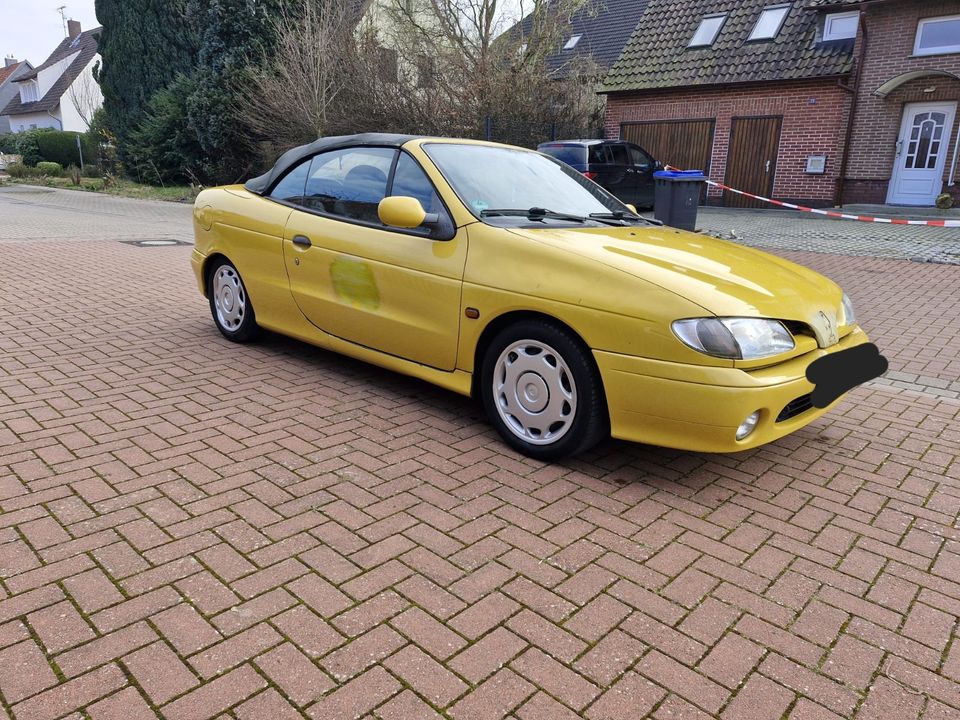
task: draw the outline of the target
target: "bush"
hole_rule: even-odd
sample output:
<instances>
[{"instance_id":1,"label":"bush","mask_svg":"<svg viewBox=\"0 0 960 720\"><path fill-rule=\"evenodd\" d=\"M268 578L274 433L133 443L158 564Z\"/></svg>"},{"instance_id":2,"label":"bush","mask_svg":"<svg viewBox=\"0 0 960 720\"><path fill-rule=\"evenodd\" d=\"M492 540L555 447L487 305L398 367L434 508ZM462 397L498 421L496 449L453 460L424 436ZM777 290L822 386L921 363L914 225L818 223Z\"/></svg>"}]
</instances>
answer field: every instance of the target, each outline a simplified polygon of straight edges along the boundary
<instances>
[{"instance_id":1,"label":"bush","mask_svg":"<svg viewBox=\"0 0 960 720\"><path fill-rule=\"evenodd\" d=\"M43 161L55 162L65 167L74 164L80 166L80 153L77 146L77 140L80 139L84 162L96 162L96 145L85 135L74 132L48 131L36 136L38 151Z\"/></svg>"},{"instance_id":2,"label":"bush","mask_svg":"<svg viewBox=\"0 0 960 720\"><path fill-rule=\"evenodd\" d=\"M15 146L14 153L22 156L23 164L30 167L35 167L37 163L44 159L40 152L39 145L39 138L43 135L54 131L47 129L37 129L20 133L14 134L14 142Z\"/></svg>"},{"instance_id":3,"label":"bush","mask_svg":"<svg viewBox=\"0 0 960 720\"><path fill-rule=\"evenodd\" d=\"M103 174L99 168L99 167L93 164L86 164L83 169L82 172L83 177L91 179L97 179L102 178Z\"/></svg>"},{"instance_id":4,"label":"bush","mask_svg":"<svg viewBox=\"0 0 960 720\"><path fill-rule=\"evenodd\" d=\"M51 176L60 176L63 172L63 166L56 162L38 162L36 168L41 174Z\"/></svg>"},{"instance_id":5,"label":"bush","mask_svg":"<svg viewBox=\"0 0 960 720\"><path fill-rule=\"evenodd\" d=\"M6 171L12 178L19 179L30 178L38 176L39 173L36 169L21 163L9 165Z\"/></svg>"},{"instance_id":6,"label":"bush","mask_svg":"<svg viewBox=\"0 0 960 720\"><path fill-rule=\"evenodd\" d=\"M172 183L192 182L195 178L207 179L208 160L194 133L190 128L186 100L197 88L197 82L190 76L179 76L169 87L156 93L150 100L143 120L131 134L125 152L131 173L135 169L139 181L157 185Z\"/></svg>"},{"instance_id":7,"label":"bush","mask_svg":"<svg viewBox=\"0 0 960 720\"><path fill-rule=\"evenodd\" d=\"M82 182L82 177L81 170L75 165L70 165L65 172L66 176L70 179L71 183L74 187L79 187Z\"/></svg>"},{"instance_id":8,"label":"bush","mask_svg":"<svg viewBox=\"0 0 960 720\"><path fill-rule=\"evenodd\" d=\"M17 147L16 136L11 133L9 134L0 135L0 153L9 154L17 154Z\"/></svg>"}]
</instances>

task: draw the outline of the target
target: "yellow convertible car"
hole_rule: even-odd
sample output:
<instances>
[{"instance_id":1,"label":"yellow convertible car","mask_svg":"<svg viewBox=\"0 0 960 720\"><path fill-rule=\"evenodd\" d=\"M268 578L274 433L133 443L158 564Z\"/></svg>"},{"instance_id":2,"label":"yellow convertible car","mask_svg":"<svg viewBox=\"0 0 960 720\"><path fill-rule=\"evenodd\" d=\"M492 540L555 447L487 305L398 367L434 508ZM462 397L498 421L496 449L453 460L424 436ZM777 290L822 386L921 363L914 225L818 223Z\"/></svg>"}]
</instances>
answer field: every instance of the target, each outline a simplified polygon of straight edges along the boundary
<instances>
[{"instance_id":1,"label":"yellow convertible car","mask_svg":"<svg viewBox=\"0 0 960 720\"><path fill-rule=\"evenodd\" d=\"M284 154L269 173L244 185L204 190L196 200L193 269L220 332L231 341L248 342L262 327L480 399L491 421L509 445L530 456L546 460L581 452L607 436L681 449L727 452L751 448L789 434L827 412L843 389L818 407L807 372L813 362L868 342L849 300L835 283L809 269L752 249L655 224L561 162L532 151L486 142L376 134L325 138Z\"/></svg>"}]
</instances>

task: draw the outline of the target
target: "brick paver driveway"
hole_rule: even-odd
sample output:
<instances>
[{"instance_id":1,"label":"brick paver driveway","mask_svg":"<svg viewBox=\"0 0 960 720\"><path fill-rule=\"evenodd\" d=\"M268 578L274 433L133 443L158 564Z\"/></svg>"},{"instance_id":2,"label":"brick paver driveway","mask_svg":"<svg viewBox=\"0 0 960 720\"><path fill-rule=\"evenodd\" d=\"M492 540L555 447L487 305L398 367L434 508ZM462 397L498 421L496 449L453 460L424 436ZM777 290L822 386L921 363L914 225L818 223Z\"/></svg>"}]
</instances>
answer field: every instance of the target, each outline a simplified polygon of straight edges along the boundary
<instances>
[{"instance_id":1,"label":"brick paver driveway","mask_svg":"<svg viewBox=\"0 0 960 720\"><path fill-rule=\"evenodd\" d=\"M864 323L901 373L901 388L877 383L854 391L836 412L777 444L735 456L682 453L612 442L573 462L545 466L507 452L468 399L276 336L243 348L219 337L189 275L187 246L142 248L113 241L5 242L0 247L0 713L21 720L76 718L404 719L689 719L957 718L960 714L960 643L954 642L960 607L960 533L955 526L960 496L960 402L933 394L959 377L960 267L836 255L785 253L841 280L858 302Z\"/></svg>"}]
</instances>

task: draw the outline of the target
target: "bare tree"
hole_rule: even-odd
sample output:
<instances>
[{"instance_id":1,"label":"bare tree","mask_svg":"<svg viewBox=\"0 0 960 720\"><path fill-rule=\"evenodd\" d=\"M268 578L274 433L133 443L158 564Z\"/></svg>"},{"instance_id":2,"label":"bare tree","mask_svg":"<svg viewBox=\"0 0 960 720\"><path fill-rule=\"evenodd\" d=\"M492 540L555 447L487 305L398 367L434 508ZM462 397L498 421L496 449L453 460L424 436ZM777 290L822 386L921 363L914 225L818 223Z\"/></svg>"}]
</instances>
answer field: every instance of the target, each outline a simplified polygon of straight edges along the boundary
<instances>
[{"instance_id":1,"label":"bare tree","mask_svg":"<svg viewBox=\"0 0 960 720\"><path fill-rule=\"evenodd\" d=\"M260 63L250 69L249 80L240 110L249 128L257 135L279 146L288 146L318 138L329 132L334 109L343 102L343 93L350 83L356 61L354 32L355 20L350 0L327 0L321 4L311 2L301 3L299 11L285 10L275 22L276 46L272 56L261 58Z\"/></svg>"},{"instance_id":2,"label":"bare tree","mask_svg":"<svg viewBox=\"0 0 960 720\"><path fill-rule=\"evenodd\" d=\"M91 124L95 113L102 105L102 96L99 86L91 72L85 70L73 81L68 90L68 98L75 108L78 114L88 129Z\"/></svg>"},{"instance_id":3,"label":"bare tree","mask_svg":"<svg viewBox=\"0 0 960 720\"><path fill-rule=\"evenodd\" d=\"M324 135L370 131L473 137L483 137L486 117L496 118L497 138L528 146L542 140L547 125L586 128L596 122L599 106L595 90L597 70L590 60L579 59L560 68L554 58L567 33L571 16L596 0L522 0L506 9L501 0L374 0L361 21L354 14L355 0L326 0L300 4L301 12L283 14L274 27L278 39L274 53L249 70L249 83L239 110L252 134L260 140L265 156Z\"/></svg>"},{"instance_id":4,"label":"bare tree","mask_svg":"<svg viewBox=\"0 0 960 720\"><path fill-rule=\"evenodd\" d=\"M375 0L388 19L380 31L388 45L398 47L400 56L408 59L429 58L435 81L426 93L416 86L407 88L406 94L431 99L450 111L432 117L444 120L443 134L476 135L482 132L485 118L493 117L503 126L530 130L547 122L586 126L597 119L599 104L595 91L597 68L590 58L579 58L561 65L553 59L567 37L571 18L580 11L590 11L597 0L522 0L511 5L498 0ZM510 140L519 141L523 133L510 133Z\"/></svg>"}]
</instances>

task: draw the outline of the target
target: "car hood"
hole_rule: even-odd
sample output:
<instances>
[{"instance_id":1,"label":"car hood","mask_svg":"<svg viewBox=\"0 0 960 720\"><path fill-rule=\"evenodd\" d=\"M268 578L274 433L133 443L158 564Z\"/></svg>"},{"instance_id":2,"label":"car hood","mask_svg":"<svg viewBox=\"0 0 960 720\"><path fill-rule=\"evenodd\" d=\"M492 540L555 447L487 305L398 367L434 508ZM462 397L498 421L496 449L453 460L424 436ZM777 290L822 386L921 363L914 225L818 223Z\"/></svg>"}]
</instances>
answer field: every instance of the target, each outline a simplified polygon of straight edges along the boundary
<instances>
[{"instance_id":1,"label":"car hood","mask_svg":"<svg viewBox=\"0 0 960 720\"><path fill-rule=\"evenodd\" d=\"M841 315L842 291L834 282L809 269L767 253L711 237L667 227L620 227L563 229L514 229L510 230L530 240L566 250L645 280L677 294L719 316L763 317L802 322L817 328L819 313L825 312L834 324Z\"/></svg>"}]
</instances>

